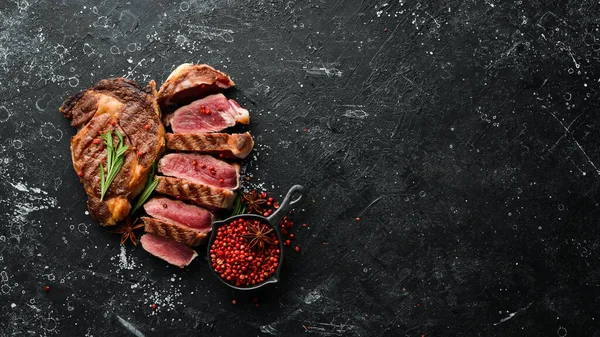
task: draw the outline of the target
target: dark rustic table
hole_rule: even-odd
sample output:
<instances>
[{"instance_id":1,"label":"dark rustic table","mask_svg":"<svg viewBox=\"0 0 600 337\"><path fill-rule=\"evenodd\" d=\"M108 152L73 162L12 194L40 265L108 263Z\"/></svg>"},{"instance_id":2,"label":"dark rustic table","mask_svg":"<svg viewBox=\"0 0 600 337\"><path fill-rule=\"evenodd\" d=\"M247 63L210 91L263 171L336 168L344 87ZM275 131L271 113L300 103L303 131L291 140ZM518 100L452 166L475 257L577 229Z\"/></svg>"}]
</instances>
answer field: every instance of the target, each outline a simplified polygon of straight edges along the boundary
<instances>
[{"instance_id":1,"label":"dark rustic table","mask_svg":"<svg viewBox=\"0 0 600 337\"><path fill-rule=\"evenodd\" d=\"M600 7L597 1L364 1L269 1L213 0L161 1L0 1L0 336L599 336L600 296L598 184L600 177L599 107ZM293 214L295 241L302 251L288 251L280 284L251 293L239 293L224 286L210 274L203 255L182 271L129 244L120 247L118 236L99 226L86 212L85 195L70 164L69 139L75 132L57 110L63 99L106 77L124 76L144 84L154 78L160 85L175 66L184 62L208 63L230 74L239 86L231 95L250 110L256 149L244 166L253 179L246 187L258 187L279 198L292 184L301 183L309 189L307 201Z\"/></svg>"}]
</instances>

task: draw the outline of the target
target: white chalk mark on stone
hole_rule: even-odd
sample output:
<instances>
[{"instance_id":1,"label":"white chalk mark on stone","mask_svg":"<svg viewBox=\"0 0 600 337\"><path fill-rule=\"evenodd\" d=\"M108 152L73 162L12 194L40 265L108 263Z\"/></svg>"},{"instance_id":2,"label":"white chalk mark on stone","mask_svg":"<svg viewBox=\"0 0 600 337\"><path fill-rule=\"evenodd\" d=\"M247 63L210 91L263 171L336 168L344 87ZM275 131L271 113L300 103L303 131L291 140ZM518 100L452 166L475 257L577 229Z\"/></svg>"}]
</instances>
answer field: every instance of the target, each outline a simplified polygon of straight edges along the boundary
<instances>
[{"instance_id":1,"label":"white chalk mark on stone","mask_svg":"<svg viewBox=\"0 0 600 337\"><path fill-rule=\"evenodd\" d=\"M119 316L117 314L117 318L124 328L130 332L135 336L138 337L145 337L145 335L134 326L130 323Z\"/></svg>"},{"instance_id":2,"label":"white chalk mark on stone","mask_svg":"<svg viewBox=\"0 0 600 337\"><path fill-rule=\"evenodd\" d=\"M494 326L496 326L505 322L509 320L514 317L517 313L518 312L512 312L514 313L510 313L509 316L506 317L501 319L499 322L495 323L494 322Z\"/></svg>"}]
</instances>

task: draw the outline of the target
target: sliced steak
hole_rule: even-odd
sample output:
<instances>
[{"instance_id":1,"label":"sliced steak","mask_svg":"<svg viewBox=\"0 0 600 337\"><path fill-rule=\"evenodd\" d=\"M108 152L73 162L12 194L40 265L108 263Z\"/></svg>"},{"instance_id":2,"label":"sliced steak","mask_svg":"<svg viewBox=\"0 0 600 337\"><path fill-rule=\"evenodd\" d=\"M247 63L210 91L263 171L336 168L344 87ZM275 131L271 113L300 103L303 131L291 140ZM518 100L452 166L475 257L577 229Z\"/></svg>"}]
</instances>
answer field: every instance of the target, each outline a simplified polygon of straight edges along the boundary
<instances>
[{"instance_id":1,"label":"sliced steak","mask_svg":"<svg viewBox=\"0 0 600 337\"><path fill-rule=\"evenodd\" d=\"M245 109L241 108L237 102L231 99L229 100L222 94L215 94L193 102L177 109L170 118L169 123L172 128L174 133L194 133L217 132L233 126L237 123L246 124L250 123L249 112Z\"/></svg>"},{"instance_id":2,"label":"sliced steak","mask_svg":"<svg viewBox=\"0 0 600 337\"><path fill-rule=\"evenodd\" d=\"M150 234L145 234L139 239L144 250L157 257L160 258L169 263L182 268L188 265L192 260L198 256L195 250L186 245L165 237L148 233Z\"/></svg>"},{"instance_id":3,"label":"sliced steak","mask_svg":"<svg viewBox=\"0 0 600 337\"><path fill-rule=\"evenodd\" d=\"M191 182L183 179L163 176L157 176L158 184L155 190L158 193L168 195L185 200L191 201L197 204L214 210L231 208L232 205L235 198L235 192L230 190L202 184Z\"/></svg>"},{"instance_id":4,"label":"sliced steak","mask_svg":"<svg viewBox=\"0 0 600 337\"><path fill-rule=\"evenodd\" d=\"M217 159L212 156L208 155L188 153L174 153L166 155L160 159L158 166L158 171L167 176L182 178L192 182L223 188L235 189L239 188L240 164L230 164L222 160Z\"/></svg>"},{"instance_id":5,"label":"sliced steak","mask_svg":"<svg viewBox=\"0 0 600 337\"><path fill-rule=\"evenodd\" d=\"M131 208L130 202L139 194L146 181L153 163L164 150L164 128L160 120L160 112L156 99L156 89L153 81L144 89L140 88L136 82L122 78L115 78L101 81L93 87L67 99L59 109L66 117L71 119L71 125L79 128L77 134L71 138L71 148L73 165L88 196L87 204L92 215L103 225L114 225L127 216ZM101 202L100 197L100 185L99 164L106 159L106 150L100 135L111 129L114 145L117 140L115 129L123 134L125 143L129 148L124 155L124 163Z\"/></svg>"},{"instance_id":6,"label":"sliced steak","mask_svg":"<svg viewBox=\"0 0 600 337\"><path fill-rule=\"evenodd\" d=\"M181 64L173 71L162 85L158 94L158 103L164 108L169 108L183 105L204 96L222 91L223 90L235 86L235 84L227 74L216 70L210 66L203 64Z\"/></svg>"},{"instance_id":7,"label":"sliced steak","mask_svg":"<svg viewBox=\"0 0 600 337\"><path fill-rule=\"evenodd\" d=\"M181 243L192 246L196 246L206 241L207 234L183 225L173 222L164 221L162 220L149 217L141 217L141 218L145 225L145 232L154 234L169 238Z\"/></svg>"},{"instance_id":8,"label":"sliced steak","mask_svg":"<svg viewBox=\"0 0 600 337\"><path fill-rule=\"evenodd\" d=\"M206 209L198 206L188 204L184 202L162 197L156 197L146 202L143 206L147 214L155 218L165 221L180 224L204 233L207 233L211 231L211 225L214 218L213 214Z\"/></svg>"},{"instance_id":9,"label":"sliced steak","mask_svg":"<svg viewBox=\"0 0 600 337\"><path fill-rule=\"evenodd\" d=\"M221 156L225 158L236 158L243 159L253 150L254 143L253 139L249 132L244 133L233 134L221 133L189 134L176 134L168 133L166 136L166 146L168 150L183 151L191 151Z\"/></svg>"}]
</instances>

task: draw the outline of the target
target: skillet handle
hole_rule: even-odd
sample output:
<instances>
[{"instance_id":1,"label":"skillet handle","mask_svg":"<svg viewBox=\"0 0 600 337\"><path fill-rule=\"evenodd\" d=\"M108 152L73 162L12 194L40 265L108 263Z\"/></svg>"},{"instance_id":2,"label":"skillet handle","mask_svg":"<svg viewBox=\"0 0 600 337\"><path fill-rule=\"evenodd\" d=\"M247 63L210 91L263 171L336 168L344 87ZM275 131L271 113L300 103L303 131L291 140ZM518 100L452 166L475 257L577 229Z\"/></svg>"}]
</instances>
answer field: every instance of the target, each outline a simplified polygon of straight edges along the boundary
<instances>
[{"instance_id":1,"label":"skillet handle","mask_svg":"<svg viewBox=\"0 0 600 337\"><path fill-rule=\"evenodd\" d=\"M269 223L277 228L279 224L285 215L297 204L303 199L304 195L304 187L300 185L295 185L291 187L283 201L280 205L278 209L270 216L267 219Z\"/></svg>"}]
</instances>

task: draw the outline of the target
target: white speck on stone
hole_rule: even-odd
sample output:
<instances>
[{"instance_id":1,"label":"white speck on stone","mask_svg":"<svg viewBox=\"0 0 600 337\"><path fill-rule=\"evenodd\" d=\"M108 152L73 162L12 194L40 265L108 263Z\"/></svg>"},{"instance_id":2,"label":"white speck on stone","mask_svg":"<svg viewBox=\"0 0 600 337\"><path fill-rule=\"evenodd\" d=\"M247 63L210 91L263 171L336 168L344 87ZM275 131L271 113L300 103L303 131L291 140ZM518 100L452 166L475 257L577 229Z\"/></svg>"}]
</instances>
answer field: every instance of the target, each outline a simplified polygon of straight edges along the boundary
<instances>
[{"instance_id":1,"label":"white speck on stone","mask_svg":"<svg viewBox=\"0 0 600 337\"><path fill-rule=\"evenodd\" d=\"M120 245L119 263L119 267L122 269L126 269L130 270L134 268L135 266L135 261L132 259L128 259L127 255L126 254L126 250L124 245Z\"/></svg>"}]
</instances>

